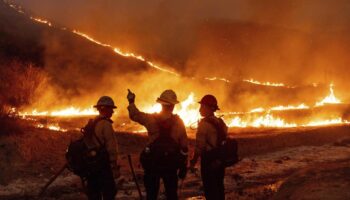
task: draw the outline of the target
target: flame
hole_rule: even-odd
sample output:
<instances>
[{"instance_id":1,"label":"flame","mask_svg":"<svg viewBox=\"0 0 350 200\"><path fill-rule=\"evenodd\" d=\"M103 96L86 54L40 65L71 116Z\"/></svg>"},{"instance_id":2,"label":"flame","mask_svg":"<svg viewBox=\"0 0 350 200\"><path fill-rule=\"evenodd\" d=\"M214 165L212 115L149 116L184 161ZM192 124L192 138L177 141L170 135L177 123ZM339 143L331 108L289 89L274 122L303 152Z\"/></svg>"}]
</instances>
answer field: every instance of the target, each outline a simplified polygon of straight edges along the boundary
<instances>
[{"instance_id":1,"label":"flame","mask_svg":"<svg viewBox=\"0 0 350 200\"><path fill-rule=\"evenodd\" d=\"M198 111L199 107L199 104L195 101L195 97L194 93L190 93L186 100L180 102L180 105L175 106L174 111L174 113L178 114L180 118L184 121L185 126L189 127L200 119L200 115ZM159 113L162 109L160 104L158 103L150 107L146 107L144 110L148 113Z\"/></svg>"},{"instance_id":2,"label":"flame","mask_svg":"<svg viewBox=\"0 0 350 200\"><path fill-rule=\"evenodd\" d=\"M44 116L61 117L80 116L87 116L98 115L98 112L92 108L84 109L77 108L73 107L69 107L61 110L50 111L42 111L40 112L35 109L33 111L29 112L19 112L19 115L24 117L29 116Z\"/></svg>"},{"instance_id":3,"label":"flame","mask_svg":"<svg viewBox=\"0 0 350 200\"><path fill-rule=\"evenodd\" d=\"M253 84L267 86L276 87L280 87L295 88L294 86L288 86L283 83L279 83L267 82L262 82L252 79L246 79L242 81L246 82L251 83Z\"/></svg>"},{"instance_id":4,"label":"flame","mask_svg":"<svg viewBox=\"0 0 350 200\"><path fill-rule=\"evenodd\" d=\"M37 18L33 17L30 17L31 19L40 23L45 24L51 27L52 25L52 23L44 19Z\"/></svg>"},{"instance_id":5,"label":"flame","mask_svg":"<svg viewBox=\"0 0 350 200\"><path fill-rule=\"evenodd\" d=\"M304 104L301 104L297 106L287 105L289 106L279 106L273 107L269 110L281 110L279 111L286 110L299 110L306 109L310 109L310 107Z\"/></svg>"},{"instance_id":6,"label":"flame","mask_svg":"<svg viewBox=\"0 0 350 200\"><path fill-rule=\"evenodd\" d=\"M326 104L338 104L342 102L335 96L333 88L335 86L332 84L330 84L330 94L322 100L321 101L316 103L316 106L322 106Z\"/></svg>"},{"instance_id":7,"label":"flame","mask_svg":"<svg viewBox=\"0 0 350 200\"><path fill-rule=\"evenodd\" d=\"M225 78L215 77L207 77L204 79L208 80L213 81L219 80L217 81L223 81L227 83L230 83L231 81Z\"/></svg>"},{"instance_id":8,"label":"flame","mask_svg":"<svg viewBox=\"0 0 350 200\"><path fill-rule=\"evenodd\" d=\"M339 117L321 120L315 119L303 124L290 122L287 122L283 119L275 116L272 112L276 111L299 110L310 109L312 108L304 104L302 104L295 106L291 105L285 106L277 106L266 109L261 107L253 109L247 112L240 112L218 113L218 115L222 115L229 127L296 127L300 126L302 127L317 126L343 124L348 124L349 122ZM184 101L180 102L180 105L175 106L174 113L178 114L183 121L186 127L190 127L201 119L199 112L199 105L196 101L195 95L192 91ZM42 111L40 112L35 109L30 112L20 112L20 116L42 116L68 117L73 116L95 115L99 114L93 108L83 109L72 107L67 107L69 108L53 111ZM162 109L160 104L157 103L153 105L141 107L146 113L159 113ZM333 84L330 87L330 95L324 98L323 102L342 102L334 96ZM59 126L43 126L53 130L62 130ZM321 104L317 103L315 104L319 105ZM144 132L143 128L141 132Z\"/></svg>"},{"instance_id":9,"label":"flame","mask_svg":"<svg viewBox=\"0 0 350 200\"><path fill-rule=\"evenodd\" d=\"M69 130L65 129L64 129L59 126L56 124L45 125L43 124L37 124L36 127L38 128L45 129L54 130L52 131L66 132Z\"/></svg>"},{"instance_id":10,"label":"flame","mask_svg":"<svg viewBox=\"0 0 350 200\"><path fill-rule=\"evenodd\" d=\"M242 120L241 118L237 116L232 119L228 124L229 127L296 127L297 125L298 124L291 123L287 123L282 119L274 117L272 114L268 113L266 115L260 116L256 118L246 120Z\"/></svg>"},{"instance_id":11,"label":"flame","mask_svg":"<svg viewBox=\"0 0 350 200\"><path fill-rule=\"evenodd\" d=\"M319 121L313 121L307 124L307 126L319 126L330 125L345 124L349 124L349 122L345 120L341 120L343 119L339 117L339 118L332 119Z\"/></svg>"},{"instance_id":12,"label":"flame","mask_svg":"<svg viewBox=\"0 0 350 200\"><path fill-rule=\"evenodd\" d=\"M141 55L137 55L133 53L125 52L119 49L120 48L112 47L111 45L103 43L97 40L85 33L75 30L73 30L73 34L74 33L85 38L94 43L105 47L112 48L115 53L124 57L131 57L138 60L145 62L146 62L152 67L158 70L168 73L178 76L180 75L175 72L161 66L157 65L150 61L148 61L143 57Z\"/></svg>"}]
</instances>

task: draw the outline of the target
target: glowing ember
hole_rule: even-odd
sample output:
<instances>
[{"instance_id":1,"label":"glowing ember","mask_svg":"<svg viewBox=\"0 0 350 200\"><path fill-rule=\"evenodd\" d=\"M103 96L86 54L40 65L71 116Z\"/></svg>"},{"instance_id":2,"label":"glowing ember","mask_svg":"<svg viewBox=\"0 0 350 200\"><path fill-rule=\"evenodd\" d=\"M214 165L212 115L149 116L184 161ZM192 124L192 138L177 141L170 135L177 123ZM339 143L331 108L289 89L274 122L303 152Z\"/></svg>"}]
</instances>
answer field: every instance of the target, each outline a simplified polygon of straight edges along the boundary
<instances>
[{"instance_id":1,"label":"glowing ember","mask_svg":"<svg viewBox=\"0 0 350 200\"><path fill-rule=\"evenodd\" d=\"M335 96L333 88L334 85L332 84L330 84L330 94L321 101L316 103L316 106L322 106L326 104L338 104L342 102L337 98Z\"/></svg>"}]
</instances>

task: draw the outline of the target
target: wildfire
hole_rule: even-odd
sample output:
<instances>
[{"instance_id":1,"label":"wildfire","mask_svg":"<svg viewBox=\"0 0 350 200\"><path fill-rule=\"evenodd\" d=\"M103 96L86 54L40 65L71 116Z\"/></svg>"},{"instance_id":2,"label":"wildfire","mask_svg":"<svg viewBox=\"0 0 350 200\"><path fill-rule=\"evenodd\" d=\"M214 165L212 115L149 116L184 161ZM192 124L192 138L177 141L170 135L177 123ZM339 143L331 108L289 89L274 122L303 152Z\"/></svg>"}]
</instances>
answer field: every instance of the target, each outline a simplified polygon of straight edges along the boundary
<instances>
[{"instance_id":1,"label":"wildfire","mask_svg":"<svg viewBox=\"0 0 350 200\"><path fill-rule=\"evenodd\" d=\"M236 112L227 113L223 113L226 123L231 127L285 127L308 126L316 126L334 124L343 124L348 122L339 117L336 117L332 119L318 120L311 120L310 122L302 124L286 122L288 121L274 115L273 111L295 110L310 109L310 107L304 104L301 104L296 106L290 105L285 106L281 105L270 108L259 108L253 109L247 112L240 113ZM194 93L191 93L186 100L182 101L179 105L175 107L175 111L183 120L186 126L188 127L197 122L200 118L198 110L200 105L195 101L195 97ZM74 107L70 107L61 110L49 111L38 111L34 109L28 112L21 112L18 114L24 118L28 116L44 116L65 117L76 116L97 115L98 113L93 108L83 109ZM112 49L117 54L124 57L131 57L140 61L145 62L151 67L164 72L179 76L179 74L164 67L147 60L143 56L121 50L121 49L99 41L85 33L76 30L72 30L73 33L82 37L98 45ZM322 106L326 104L337 104L342 102L334 96L333 84L330 84L330 94L319 102L315 102L315 106ZM293 86L289 86L282 83L266 82L262 82L252 79L242 80L253 84L274 87L296 88ZM64 129L60 128L57 124L49 125L38 124L37 127L60 131L67 131ZM161 108L160 104L155 104L155 105L147 107L141 109L151 113L160 112ZM28 15L33 20L39 23L45 24L49 26L54 26L50 21ZM224 78L214 77L209 77L204 79L213 81L218 80L230 83L230 80ZM21 13L25 14L21 7L17 6L6 1L12 8ZM62 30L70 30L64 27L61 27Z\"/></svg>"},{"instance_id":2,"label":"wildfire","mask_svg":"<svg viewBox=\"0 0 350 200\"><path fill-rule=\"evenodd\" d=\"M322 100L321 101L316 103L316 106L322 106L326 104L338 104L342 102L335 96L333 88L335 86L332 84L330 84L330 94Z\"/></svg>"},{"instance_id":3,"label":"wildfire","mask_svg":"<svg viewBox=\"0 0 350 200\"><path fill-rule=\"evenodd\" d=\"M332 117L334 118L320 120L316 119L303 123L287 122L285 119L275 116L273 112L276 111L301 110L311 109L312 108L304 104L301 104L296 106L291 105L285 106L277 106L266 109L261 107L253 109L247 112L238 112L220 113L229 127L296 127L300 126L303 127L327 125L344 124L350 123L340 117ZM199 121L201 117L199 113L199 104L198 104L194 93L190 93L187 98L175 107L174 113L178 114L183 121L186 127L191 127ZM96 115L99 113L92 108L87 109L83 109L72 107L70 107L65 109L53 111L42 111L40 112L35 109L30 112L19 112L20 116L24 117L29 116L43 116L66 117L79 116ZM333 86L331 83L330 88L330 94L321 101L316 103L316 106L320 106L326 103L340 103L341 101L335 97ZM161 110L161 105L157 103L151 106L140 107L140 109L148 113L159 113ZM51 126L40 127L43 128L48 128L52 130L63 130L58 126Z\"/></svg>"}]
</instances>

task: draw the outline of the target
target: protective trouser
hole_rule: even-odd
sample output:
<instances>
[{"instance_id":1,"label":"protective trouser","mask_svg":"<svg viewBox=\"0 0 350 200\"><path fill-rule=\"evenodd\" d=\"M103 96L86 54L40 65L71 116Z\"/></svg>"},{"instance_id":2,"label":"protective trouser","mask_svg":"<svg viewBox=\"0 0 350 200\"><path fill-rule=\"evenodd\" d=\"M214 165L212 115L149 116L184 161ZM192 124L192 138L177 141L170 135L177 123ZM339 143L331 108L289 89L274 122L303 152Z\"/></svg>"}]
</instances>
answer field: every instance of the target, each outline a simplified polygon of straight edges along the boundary
<instances>
[{"instance_id":1,"label":"protective trouser","mask_svg":"<svg viewBox=\"0 0 350 200\"><path fill-rule=\"evenodd\" d=\"M202 159L201 164L201 175L203 183L204 192L206 199L207 200L224 200L225 198L224 184L225 168L224 166L218 166L214 168L210 165L212 164L208 162L207 163L205 159Z\"/></svg>"},{"instance_id":2,"label":"protective trouser","mask_svg":"<svg viewBox=\"0 0 350 200\"><path fill-rule=\"evenodd\" d=\"M144 175L144 185L146 190L147 196L147 200L156 200L159 192L160 184L160 179L162 179L164 184L167 200L177 200L178 198L177 192L178 182L177 170L173 170L160 172L149 171L145 170Z\"/></svg>"},{"instance_id":3,"label":"protective trouser","mask_svg":"<svg viewBox=\"0 0 350 200\"><path fill-rule=\"evenodd\" d=\"M110 166L109 165L103 168L100 172L92 174L87 178L87 195L89 200L114 200L116 195L117 191L116 185L114 180L113 173Z\"/></svg>"}]
</instances>

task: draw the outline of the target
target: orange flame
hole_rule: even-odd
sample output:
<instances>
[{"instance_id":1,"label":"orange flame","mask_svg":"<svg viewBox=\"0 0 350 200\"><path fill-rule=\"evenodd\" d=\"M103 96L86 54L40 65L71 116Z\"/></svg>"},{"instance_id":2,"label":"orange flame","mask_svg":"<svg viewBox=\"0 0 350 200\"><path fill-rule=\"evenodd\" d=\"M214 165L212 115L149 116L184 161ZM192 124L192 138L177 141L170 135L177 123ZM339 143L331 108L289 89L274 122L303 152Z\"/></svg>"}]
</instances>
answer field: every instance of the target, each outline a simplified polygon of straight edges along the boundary
<instances>
[{"instance_id":1,"label":"orange flame","mask_svg":"<svg viewBox=\"0 0 350 200\"><path fill-rule=\"evenodd\" d=\"M321 101L316 103L316 106L322 106L326 104L338 104L342 102L335 96L333 88L335 86L332 84L330 84L330 94L322 100Z\"/></svg>"},{"instance_id":2,"label":"orange flame","mask_svg":"<svg viewBox=\"0 0 350 200\"><path fill-rule=\"evenodd\" d=\"M294 88L294 86L288 86L283 83L278 83L266 82L262 82L252 79L246 79L242 81L258 85L268 86L275 87L279 87Z\"/></svg>"},{"instance_id":3,"label":"orange flame","mask_svg":"<svg viewBox=\"0 0 350 200\"><path fill-rule=\"evenodd\" d=\"M97 111L92 108L86 109L82 109L73 107L69 107L61 110L50 111L52 112L46 111L42 111L40 112L35 109L33 111L29 112L19 112L19 115L24 117L29 116L44 116L61 117L82 116L86 116L97 115L98 113Z\"/></svg>"},{"instance_id":4,"label":"orange flame","mask_svg":"<svg viewBox=\"0 0 350 200\"><path fill-rule=\"evenodd\" d=\"M48 21L43 19L32 17L30 17L31 19L40 23L45 24L51 27L52 26L51 22Z\"/></svg>"}]
</instances>

